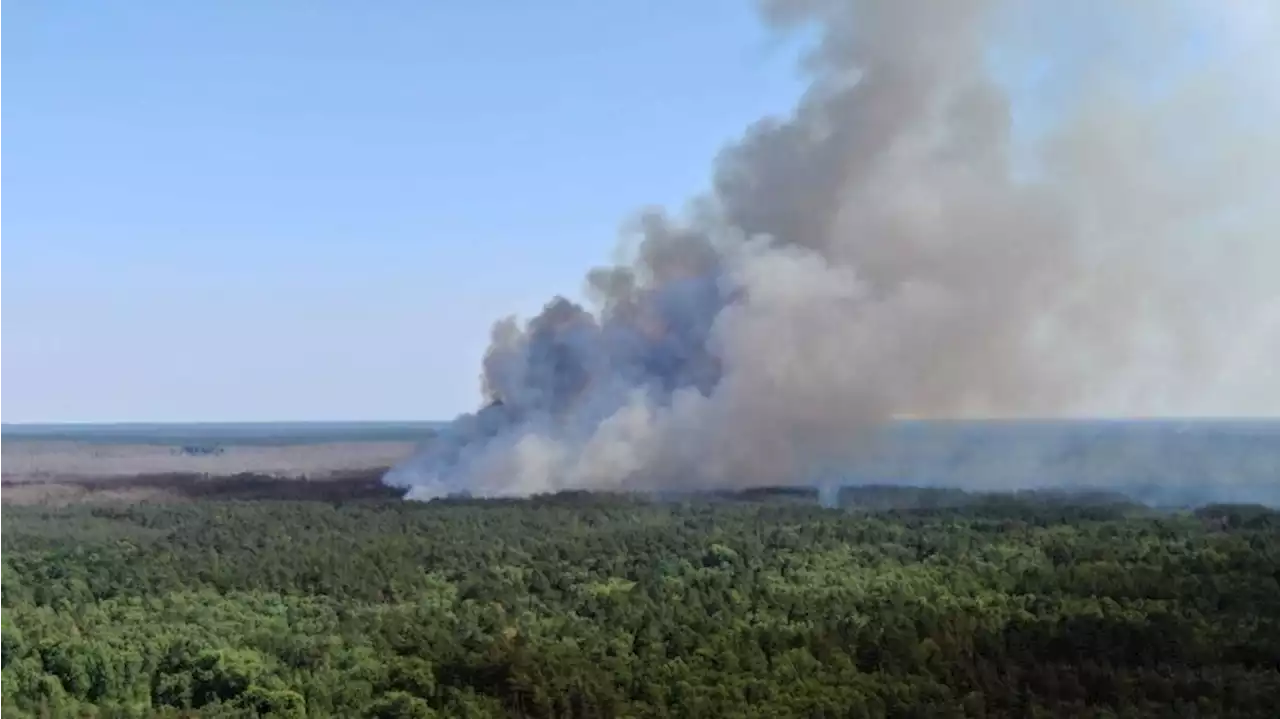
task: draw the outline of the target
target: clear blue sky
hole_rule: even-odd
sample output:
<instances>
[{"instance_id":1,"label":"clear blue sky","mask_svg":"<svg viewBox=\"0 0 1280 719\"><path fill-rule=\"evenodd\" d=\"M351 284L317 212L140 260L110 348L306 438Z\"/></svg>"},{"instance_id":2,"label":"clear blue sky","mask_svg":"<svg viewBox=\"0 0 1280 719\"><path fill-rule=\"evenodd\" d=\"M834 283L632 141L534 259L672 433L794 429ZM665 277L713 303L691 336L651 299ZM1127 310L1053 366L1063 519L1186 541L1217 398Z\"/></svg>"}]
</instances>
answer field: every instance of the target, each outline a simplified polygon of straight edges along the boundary
<instances>
[{"instance_id":1,"label":"clear blue sky","mask_svg":"<svg viewBox=\"0 0 1280 719\"><path fill-rule=\"evenodd\" d=\"M578 292L584 270L609 258L619 223L643 203L678 204L705 185L715 151L762 114L786 110L801 88L791 50L772 41L757 23L751 4L736 0L515 3L350 2L82 3L59 0L6 5L3 50L7 96L4 124L3 418L7 421L131 421L442 418L478 402L478 365L492 320L507 312L532 313L552 292Z\"/></svg>"}]
</instances>

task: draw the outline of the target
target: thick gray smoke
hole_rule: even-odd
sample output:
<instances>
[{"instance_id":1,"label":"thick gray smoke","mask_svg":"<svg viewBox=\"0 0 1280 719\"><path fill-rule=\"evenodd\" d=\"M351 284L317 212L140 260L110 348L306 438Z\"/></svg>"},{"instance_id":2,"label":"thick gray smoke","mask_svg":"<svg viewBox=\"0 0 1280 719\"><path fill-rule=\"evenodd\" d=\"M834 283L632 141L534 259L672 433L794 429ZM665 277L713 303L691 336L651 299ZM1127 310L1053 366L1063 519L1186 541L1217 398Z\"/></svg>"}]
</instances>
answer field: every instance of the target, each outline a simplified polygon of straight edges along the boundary
<instances>
[{"instance_id":1,"label":"thick gray smoke","mask_svg":"<svg viewBox=\"0 0 1280 719\"><path fill-rule=\"evenodd\" d=\"M809 482L846 466L893 416L1059 416L1075 414L1270 413L1280 411L1280 389L1270 359L1280 355L1275 124L1275 76L1263 61L1267 37L1246 37L1265 14L1243 23L1209 5L1185 8L1184 19L1206 18L1227 50L1205 60L1171 3L1151 4L1149 15L1110 3L1000 3L977 0L783 0L764 3L763 16L780 30L817 27L820 40L805 62L813 83L789 118L761 120L718 159L711 190L682 218L651 210L635 223L633 262L588 274L591 310L557 298L530 322L499 321L483 364L484 409L461 418L386 479L422 499L462 491L477 495L521 495L567 488L670 489ZM1054 121L1030 139L1015 137L1010 94L994 69L1002 48L1044 65L1042 105L1054 105Z\"/></svg>"}]
</instances>

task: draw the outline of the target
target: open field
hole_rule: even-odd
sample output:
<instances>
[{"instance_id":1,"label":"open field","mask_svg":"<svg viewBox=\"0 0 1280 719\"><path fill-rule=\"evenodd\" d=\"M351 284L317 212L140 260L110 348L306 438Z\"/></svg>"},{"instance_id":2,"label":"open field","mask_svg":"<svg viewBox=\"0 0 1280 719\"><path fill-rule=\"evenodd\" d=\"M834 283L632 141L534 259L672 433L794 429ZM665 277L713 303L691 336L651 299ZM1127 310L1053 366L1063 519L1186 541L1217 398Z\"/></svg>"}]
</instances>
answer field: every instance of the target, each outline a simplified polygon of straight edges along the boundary
<instances>
[{"instance_id":1,"label":"open field","mask_svg":"<svg viewBox=\"0 0 1280 719\"><path fill-rule=\"evenodd\" d=\"M396 494L380 485L382 471L413 452L413 442L343 442L284 445L248 445L180 446L153 444L110 444L74 441L8 440L3 443L3 490L0 495L5 504L63 503L79 501L138 501L154 499L209 498L347 498Z\"/></svg>"}]
</instances>

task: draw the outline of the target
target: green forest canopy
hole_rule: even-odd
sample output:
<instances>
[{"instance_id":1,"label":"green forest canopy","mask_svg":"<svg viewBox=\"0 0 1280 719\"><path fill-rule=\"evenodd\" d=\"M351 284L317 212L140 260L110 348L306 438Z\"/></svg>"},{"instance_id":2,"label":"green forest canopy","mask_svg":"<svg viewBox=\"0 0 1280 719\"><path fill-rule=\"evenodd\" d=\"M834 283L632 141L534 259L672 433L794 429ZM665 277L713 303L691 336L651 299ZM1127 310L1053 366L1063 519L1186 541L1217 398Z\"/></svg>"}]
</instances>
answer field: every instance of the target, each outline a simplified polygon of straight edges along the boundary
<instances>
[{"instance_id":1,"label":"green forest canopy","mask_svg":"<svg viewBox=\"0 0 1280 719\"><path fill-rule=\"evenodd\" d=\"M977 496L939 490L873 488L845 493L842 510L821 509L810 494L783 491L661 502L632 497L572 494L513 501L209 501L124 505L5 508L3 528L3 714L9 716L392 717L464 716L687 717L1274 716L1280 701L1280 514L1260 507L1209 507L1194 513L1157 513L1105 497Z\"/></svg>"}]
</instances>

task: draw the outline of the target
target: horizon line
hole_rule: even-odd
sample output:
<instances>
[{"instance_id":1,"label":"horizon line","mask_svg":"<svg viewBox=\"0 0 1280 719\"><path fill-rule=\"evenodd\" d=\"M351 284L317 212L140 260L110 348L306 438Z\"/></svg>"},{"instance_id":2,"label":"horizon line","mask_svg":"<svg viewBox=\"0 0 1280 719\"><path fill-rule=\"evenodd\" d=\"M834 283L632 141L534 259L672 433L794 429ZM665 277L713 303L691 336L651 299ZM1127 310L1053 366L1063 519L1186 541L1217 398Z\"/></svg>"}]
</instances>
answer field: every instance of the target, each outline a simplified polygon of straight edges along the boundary
<instances>
[{"instance_id":1,"label":"horizon line","mask_svg":"<svg viewBox=\"0 0 1280 719\"><path fill-rule=\"evenodd\" d=\"M290 419L268 420L114 420L0 421L0 429L46 427L148 427L178 426L323 425L402 425L447 424L454 419ZM961 422L970 423L997 422L1169 422L1192 421L1280 421L1280 415L1189 415L1101 415L1033 416L947 417L901 416L889 418L885 423Z\"/></svg>"}]
</instances>

